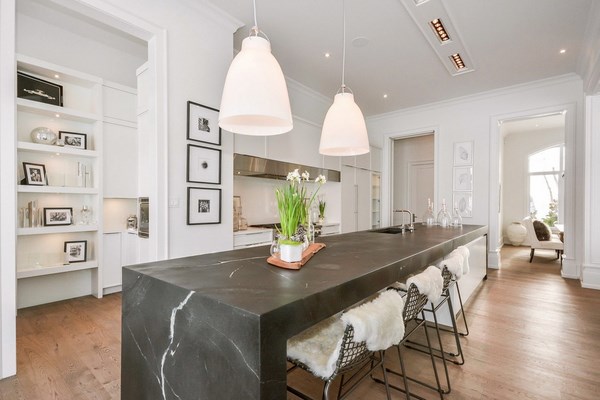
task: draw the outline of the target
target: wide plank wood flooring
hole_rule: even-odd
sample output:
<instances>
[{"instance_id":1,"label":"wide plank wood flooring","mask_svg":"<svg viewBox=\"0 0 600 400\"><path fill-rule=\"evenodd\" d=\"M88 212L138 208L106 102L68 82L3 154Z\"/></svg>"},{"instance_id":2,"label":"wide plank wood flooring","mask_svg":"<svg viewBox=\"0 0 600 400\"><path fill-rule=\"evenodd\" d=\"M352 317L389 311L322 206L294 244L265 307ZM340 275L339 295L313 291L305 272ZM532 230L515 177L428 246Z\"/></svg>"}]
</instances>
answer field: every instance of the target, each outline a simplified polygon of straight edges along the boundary
<instances>
[{"instance_id":1,"label":"wide plank wood flooring","mask_svg":"<svg viewBox=\"0 0 600 400\"><path fill-rule=\"evenodd\" d=\"M529 248L507 246L502 250L503 267L501 271L490 270L489 276L465 308L471 333L462 340L466 361L464 366L449 365L452 389L446 399L558 399L600 399L600 291L581 288L578 281L560 278L560 263L554 260L551 252L537 254L532 264L528 264ZM120 326L121 296L115 293L100 300L88 297L20 310L17 318L18 376L0 381L0 399L62 399L120 399ZM405 350L409 375L430 380L430 364L425 355L411 350ZM289 383L319 399L322 383L300 369L289 374ZM365 380L349 398L374 400L385 399L384 386ZM417 393L432 399L439 398L436 393L413 386ZM389 351L387 362L393 367L397 361ZM405 398L398 392L392 392L393 399ZM450 336L444 335L445 345L450 346Z\"/></svg>"}]
</instances>

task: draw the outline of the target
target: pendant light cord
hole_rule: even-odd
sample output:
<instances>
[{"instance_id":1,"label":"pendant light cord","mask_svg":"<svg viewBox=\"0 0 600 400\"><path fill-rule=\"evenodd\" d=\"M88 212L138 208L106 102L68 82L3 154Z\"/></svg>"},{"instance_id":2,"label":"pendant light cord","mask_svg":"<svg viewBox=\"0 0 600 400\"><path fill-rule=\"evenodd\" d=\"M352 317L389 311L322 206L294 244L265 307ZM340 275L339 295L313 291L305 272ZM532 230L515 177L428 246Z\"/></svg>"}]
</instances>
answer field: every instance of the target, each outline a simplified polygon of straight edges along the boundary
<instances>
[{"instance_id":1,"label":"pendant light cord","mask_svg":"<svg viewBox=\"0 0 600 400\"><path fill-rule=\"evenodd\" d=\"M342 0L343 16L343 53L342 74L342 93L344 93L345 87L345 71L346 49L346 25L345 4L345 0Z\"/></svg>"},{"instance_id":2,"label":"pendant light cord","mask_svg":"<svg viewBox=\"0 0 600 400\"><path fill-rule=\"evenodd\" d=\"M254 27L256 27L258 31L257 17L256 6L256 0L253 0L253 4L254 22Z\"/></svg>"}]
</instances>

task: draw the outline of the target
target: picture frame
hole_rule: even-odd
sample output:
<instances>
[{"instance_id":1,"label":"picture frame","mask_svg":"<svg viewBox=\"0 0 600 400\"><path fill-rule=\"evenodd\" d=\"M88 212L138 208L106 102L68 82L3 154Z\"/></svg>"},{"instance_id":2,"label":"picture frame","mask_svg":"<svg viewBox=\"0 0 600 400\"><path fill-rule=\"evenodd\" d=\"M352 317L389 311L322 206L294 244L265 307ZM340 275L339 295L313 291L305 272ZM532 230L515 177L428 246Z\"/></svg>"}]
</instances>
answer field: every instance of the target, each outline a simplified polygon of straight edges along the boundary
<instances>
[{"instance_id":1,"label":"picture frame","mask_svg":"<svg viewBox=\"0 0 600 400\"><path fill-rule=\"evenodd\" d=\"M63 106L63 87L57 84L17 71L17 97L61 107Z\"/></svg>"},{"instance_id":2,"label":"picture frame","mask_svg":"<svg viewBox=\"0 0 600 400\"><path fill-rule=\"evenodd\" d=\"M454 167L453 184L453 191L473 191L473 167Z\"/></svg>"},{"instance_id":3,"label":"picture frame","mask_svg":"<svg viewBox=\"0 0 600 400\"><path fill-rule=\"evenodd\" d=\"M194 183L221 184L221 150L212 148L188 144L187 155L187 182Z\"/></svg>"},{"instance_id":4,"label":"picture frame","mask_svg":"<svg viewBox=\"0 0 600 400\"><path fill-rule=\"evenodd\" d=\"M218 124L219 110L214 108L210 107L190 101L187 101L187 139L189 140L217 145L221 146L221 129Z\"/></svg>"},{"instance_id":5,"label":"picture frame","mask_svg":"<svg viewBox=\"0 0 600 400\"><path fill-rule=\"evenodd\" d=\"M460 166L473 165L473 141L466 141L464 142L458 142L454 143L454 166Z\"/></svg>"},{"instance_id":6,"label":"picture frame","mask_svg":"<svg viewBox=\"0 0 600 400\"><path fill-rule=\"evenodd\" d=\"M472 192L453 192L453 206L457 207L461 217L472 217Z\"/></svg>"},{"instance_id":7,"label":"picture frame","mask_svg":"<svg viewBox=\"0 0 600 400\"><path fill-rule=\"evenodd\" d=\"M66 260L69 263L87 262L87 240L82 240L78 241L64 241L64 251L66 255Z\"/></svg>"},{"instance_id":8,"label":"picture frame","mask_svg":"<svg viewBox=\"0 0 600 400\"><path fill-rule=\"evenodd\" d=\"M204 188L188 187L187 200L187 224L190 225L215 224L221 224L221 189L213 188Z\"/></svg>"},{"instance_id":9,"label":"picture frame","mask_svg":"<svg viewBox=\"0 0 600 400\"><path fill-rule=\"evenodd\" d=\"M64 147L71 147L80 149L85 150L87 149L87 134L83 133L71 132L63 131L59 131L58 140L64 140Z\"/></svg>"},{"instance_id":10,"label":"picture frame","mask_svg":"<svg viewBox=\"0 0 600 400\"><path fill-rule=\"evenodd\" d=\"M48 178L46 172L45 165L35 163L23 162L23 165L25 177L21 183L28 185L44 186L48 185Z\"/></svg>"},{"instance_id":11,"label":"picture frame","mask_svg":"<svg viewBox=\"0 0 600 400\"><path fill-rule=\"evenodd\" d=\"M50 207L48 208L44 208L44 226L60 226L71 225L73 220L73 213L72 208L66 207Z\"/></svg>"}]
</instances>

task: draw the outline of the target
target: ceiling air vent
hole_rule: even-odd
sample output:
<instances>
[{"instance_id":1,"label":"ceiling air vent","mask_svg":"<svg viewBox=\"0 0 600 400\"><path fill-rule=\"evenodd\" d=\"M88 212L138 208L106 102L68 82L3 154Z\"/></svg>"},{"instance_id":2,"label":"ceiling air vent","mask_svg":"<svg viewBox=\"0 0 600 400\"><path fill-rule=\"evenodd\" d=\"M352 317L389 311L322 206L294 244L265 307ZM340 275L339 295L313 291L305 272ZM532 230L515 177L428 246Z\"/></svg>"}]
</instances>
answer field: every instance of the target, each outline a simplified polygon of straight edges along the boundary
<instances>
[{"instance_id":1,"label":"ceiling air vent","mask_svg":"<svg viewBox=\"0 0 600 400\"><path fill-rule=\"evenodd\" d=\"M442 19L437 18L433 20L429 22L429 23L438 39L441 43L447 42L450 41L450 38L441 20Z\"/></svg>"},{"instance_id":2,"label":"ceiling air vent","mask_svg":"<svg viewBox=\"0 0 600 400\"><path fill-rule=\"evenodd\" d=\"M450 56L449 57L458 72L466 69L466 67L464 62L459 53L455 53Z\"/></svg>"}]
</instances>

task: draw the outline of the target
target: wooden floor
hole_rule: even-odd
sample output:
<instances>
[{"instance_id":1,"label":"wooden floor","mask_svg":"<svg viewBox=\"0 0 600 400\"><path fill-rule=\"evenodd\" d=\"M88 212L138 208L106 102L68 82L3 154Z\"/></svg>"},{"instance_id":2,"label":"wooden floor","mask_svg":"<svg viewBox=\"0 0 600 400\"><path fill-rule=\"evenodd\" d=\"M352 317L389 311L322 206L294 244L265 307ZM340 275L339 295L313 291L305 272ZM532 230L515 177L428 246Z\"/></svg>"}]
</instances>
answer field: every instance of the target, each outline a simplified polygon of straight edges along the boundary
<instances>
[{"instance_id":1,"label":"wooden floor","mask_svg":"<svg viewBox=\"0 0 600 400\"><path fill-rule=\"evenodd\" d=\"M491 270L487 280L465 308L471 333L462 341L467 363L462 366L450 365L452 391L446 399L600 399L600 291L581 288L578 281L561 279L560 266L550 252L537 254L533 264L528 263L529 249L508 247L502 250L503 269L499 271ZM118 399L120 387L120 323L121 297L117 293L100 300L88 297L20 310L17 320L18 376L0 381L0 399ZM405 353L410 375L429 379L431 367L425 355L406 349ZM322 384L303 371L294 371L289 378L290 383L319 399ZM365 380L349 398L373 400L385 399L383 386ZM433 392L414 387L418 393L433 399L438 398ZM405 398L398 392L393 392L393 399ZM395 361L392 356L387 361L393 368Z\"/></svg>"}]
</instances>

